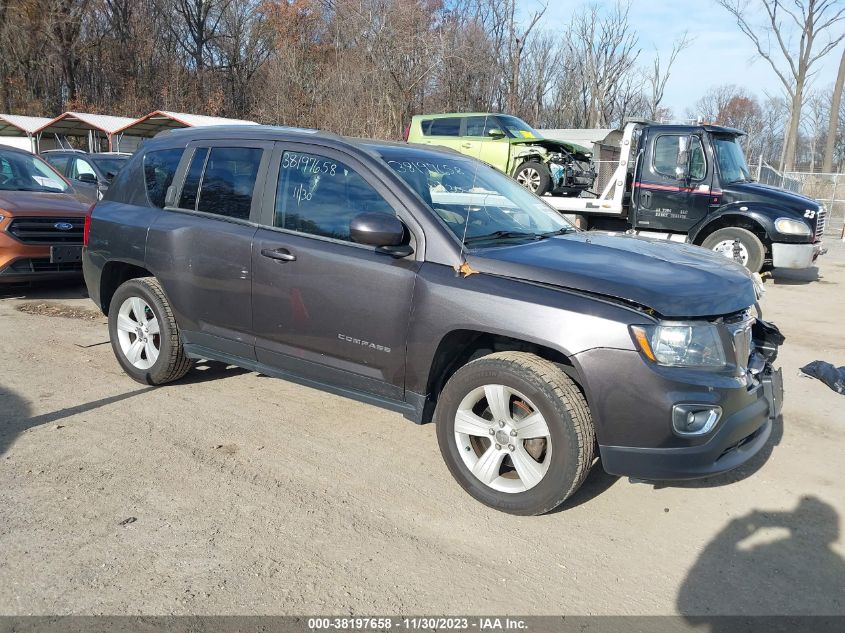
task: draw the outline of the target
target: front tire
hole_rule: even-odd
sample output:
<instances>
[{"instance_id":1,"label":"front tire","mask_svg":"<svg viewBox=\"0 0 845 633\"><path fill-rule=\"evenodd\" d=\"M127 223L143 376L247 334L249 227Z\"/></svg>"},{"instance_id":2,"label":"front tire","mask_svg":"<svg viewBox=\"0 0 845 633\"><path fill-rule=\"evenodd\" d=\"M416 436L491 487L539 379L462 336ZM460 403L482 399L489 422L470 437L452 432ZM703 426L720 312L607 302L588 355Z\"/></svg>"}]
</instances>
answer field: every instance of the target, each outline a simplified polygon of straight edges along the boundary
<instances>
[{"instance_id":1,"label":"front tire","mask_svg":"<svg viewBox=\"0 0 845 633\"><path fill-rule=\"evenodd\" d=\"M541 196L550 191L552 187L552 181L551 174L547 166L539 162L534 161L530 161L521 165L514 174L514 177L518 183L536 195Z\"/></svg>"},{"instance_id":2,"label":"front tire","mask_svg":"<svg viewBox=\"0 0 845 633\"><path fill-rule=\"evenodd\" d=\"M122 284L113 295L110 305L108 320L109 332L113 351L120 365L131 378L143 384L158 385L177 380L185 375L190 368L190 360L185 353L180 339L178 327L165 294L159 282L153 277L132 279Z\"/></svg>"},{"instance_id":3,"label":"front tire","mask_svg":"<svg viewBox=\"0 0 845 633\"><path fill-rule=\"evenodd\" d=\"M578 489L592 464L595 444L593 424L586 401L572 380L555 364L532 354L521 352L502 352L485 356L462 367L449 379L440 396L435 413L438 441L441 453L453 477L475 499L498 510L517 515L539 515L554 509Z\"/></svg>"},{"instance_id":4,"label":"front tire","mask_svg":"<svg viewBox=\"0 0 845 633\"><path fill-rule=\"evenodd\" d=\"M721 254L740 263L753 273L760 272L765 259L766 249L761 240L752 232L742 228L734 227L727 227L714 232L702 241L702 246Z\"/></svg>"}]
</instances>

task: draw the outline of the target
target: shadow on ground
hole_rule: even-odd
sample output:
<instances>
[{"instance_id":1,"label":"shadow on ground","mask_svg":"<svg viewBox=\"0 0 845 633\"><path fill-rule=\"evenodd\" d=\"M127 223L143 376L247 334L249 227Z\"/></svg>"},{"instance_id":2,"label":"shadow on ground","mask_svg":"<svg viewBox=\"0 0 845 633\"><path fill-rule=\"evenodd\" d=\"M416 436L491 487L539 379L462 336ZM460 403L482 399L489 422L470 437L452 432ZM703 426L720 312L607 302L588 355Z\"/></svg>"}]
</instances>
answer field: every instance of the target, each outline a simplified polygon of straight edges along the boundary
<instances>
[{"instance_id":1,"label":"shadow on ground","mask_svg":"<svg viewBox=\"0 0 845 633\"><path fill-rule=\"evenodd\" d=\"M15 299L28 300L51 299L82 299L88 297L87 288L80 280L67 281L40 282L27 284L8 284L0 285L0 299Z\"/></svg>"},{"instance_id":2,"label":"shadow on ground","mask_svg":"<svg viewBox=\"0 0 845 633\"><path fill-rule=\"evenodd\" d=\"M74 406L62 408L55 411L31 417L31 406L27 400L15 392L6 387L0 385L0 455L4 454L17 438L21 434L29 430L46 424L57 423L69 417L90 411L134 397L154 388L145 387Z\"/></svg>"},{"instance_id":3,"label":"shadow on ground","mask_svg":"<svg viewBox=\"0 0 845 633\"><path fill-rule=\"evenodd\" d=\"M742 517L734 519L706 546L687 575L677 597L677 608L688 622L713 633L738 630L736 620L721 617L727 615L845 615L845 561L832 547L839 537L839 516L833 507L816 497L803 497L794 510L785 512L755 510Z\"/></svg>"},{"instance_id":4,"label":"shadow on ground","mask_svg":"<svg viewBox=\"0 0 845 633\"><path fill-rule=\"evenodd\" d=\"M803 285L814 282L819 282L822 278L819 274L819 268L814 266L810 268L794 270L790 269L775 269L772 273L772 280L775 285Z\"/></svg>"},{"instance_id":5,"label":"shadow on ground","mask_svg":"<svg viewBox=\"0 0 845 633\"><path fill-rule=\"evenodd\" d=\"M127 400L158 388L151 386L143 386L118 394L76 405L62 408L48 413L32 416L32 406L27 399L7 387L0 385L0 457L4 454L19 436L29 430L43 425L60 423L67 418ZM174 385L196 384L247 373L247 370L222 363L206 361L198 361L183 379ZM128 384L136 384L127 379Z\"/></svg>"}]
</instances>

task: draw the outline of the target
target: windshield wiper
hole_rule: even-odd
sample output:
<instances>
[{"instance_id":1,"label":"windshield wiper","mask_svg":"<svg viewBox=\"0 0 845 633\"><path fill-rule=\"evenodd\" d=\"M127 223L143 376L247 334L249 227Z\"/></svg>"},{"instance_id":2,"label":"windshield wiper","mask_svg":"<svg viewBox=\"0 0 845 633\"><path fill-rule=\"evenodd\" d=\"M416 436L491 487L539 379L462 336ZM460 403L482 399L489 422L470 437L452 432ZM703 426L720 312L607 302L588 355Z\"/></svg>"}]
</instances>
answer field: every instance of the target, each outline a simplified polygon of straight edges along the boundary
<instances>
[{"instance_id":1,"label":"windshield wiper","mask_svg":"<svg viewBox=\"0 0 845 633\"><path fill-rule=\"evenodd\" d=\"M500 230L489 234L469 237L465 238L464 243L466 244L483 241L490 241L498 239L514 239L518 238L529 239L538 239L538 235L534 233L517 232L511 231Z\"/></svg>"},{"instance_id":2,"label":"windshield wiper","mask_svg":"<svg viewBox=\"0 0 845 633\"><path fill-rule=\"evenodd\" d=\"M563 235L570 232L574 232L576 229L569 227L563 227L559 229L538 234L537 235L538 238L543 239L559 235Z\"/></svg>"}]
</instances>

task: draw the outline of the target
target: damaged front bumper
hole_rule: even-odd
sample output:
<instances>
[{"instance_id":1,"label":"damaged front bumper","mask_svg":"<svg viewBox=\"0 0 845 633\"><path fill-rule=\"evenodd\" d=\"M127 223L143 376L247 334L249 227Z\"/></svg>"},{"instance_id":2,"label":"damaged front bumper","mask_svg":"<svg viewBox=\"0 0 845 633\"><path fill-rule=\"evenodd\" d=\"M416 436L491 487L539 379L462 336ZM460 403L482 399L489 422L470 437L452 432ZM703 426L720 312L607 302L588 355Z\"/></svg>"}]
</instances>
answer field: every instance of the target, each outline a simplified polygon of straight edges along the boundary
<instances>
[{"instance_id":1,"label":"damaged front bumper","mask_svg":"<svg viewBox=\"0 0 845 633\"><path fill-rule=\"evenodd\" d=\"M558 162L553 159L548 164L552 180L552 191L581 190L586 190L591 188L596 178L596 173L591 169L576 168L572 163L564 162Z\"/></svg>"},{"instance_id":2,"label":"damaged front bumper","mask_svg":"<svg viewBox=\"0 0 845 633\"><path fill-rule=\"evenodd\" d=\"M772 264L775 268L792 269L803 269L810 268L815 262L819 256L826 253L827 249L823 247L821 242L810 244L772 243Z\"/></svg>"}]
</instances>

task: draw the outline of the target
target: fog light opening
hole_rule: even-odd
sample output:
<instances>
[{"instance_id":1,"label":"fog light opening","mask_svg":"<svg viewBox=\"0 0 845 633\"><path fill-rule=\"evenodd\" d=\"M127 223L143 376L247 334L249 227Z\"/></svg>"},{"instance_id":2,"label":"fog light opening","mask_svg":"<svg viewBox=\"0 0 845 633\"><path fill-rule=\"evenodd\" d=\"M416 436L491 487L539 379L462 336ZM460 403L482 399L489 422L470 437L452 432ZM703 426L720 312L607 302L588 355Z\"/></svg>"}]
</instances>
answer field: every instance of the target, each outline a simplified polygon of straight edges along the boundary
<instances>
[{"instance_id":1,"label":"fog light opening","mask_svg":"<svg viewBox=\"0 0 845 633\"><path fill-rule=\"evenodd\" d=\"M688 404L682 404L673 406L673 427L676 434L683 436L699 436L710 432L715 426L721 417L722 411L720 407L710 405Z\"/></svg>"}]
</instances>

